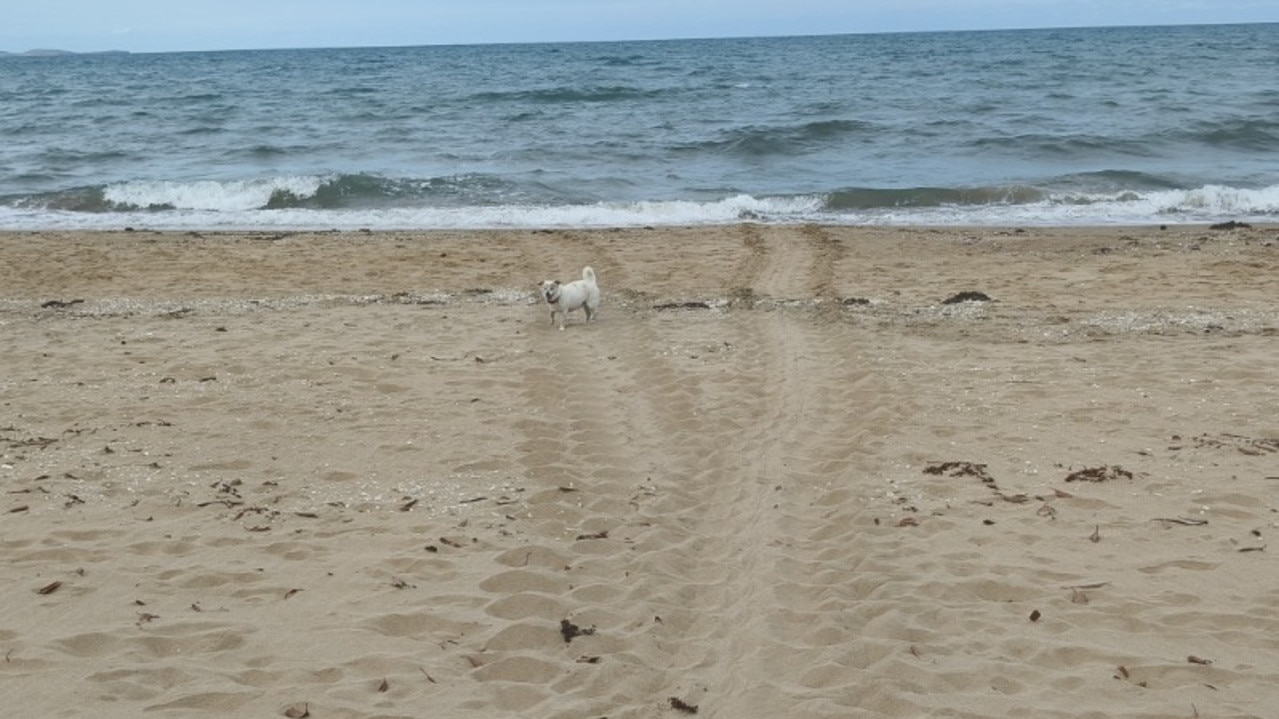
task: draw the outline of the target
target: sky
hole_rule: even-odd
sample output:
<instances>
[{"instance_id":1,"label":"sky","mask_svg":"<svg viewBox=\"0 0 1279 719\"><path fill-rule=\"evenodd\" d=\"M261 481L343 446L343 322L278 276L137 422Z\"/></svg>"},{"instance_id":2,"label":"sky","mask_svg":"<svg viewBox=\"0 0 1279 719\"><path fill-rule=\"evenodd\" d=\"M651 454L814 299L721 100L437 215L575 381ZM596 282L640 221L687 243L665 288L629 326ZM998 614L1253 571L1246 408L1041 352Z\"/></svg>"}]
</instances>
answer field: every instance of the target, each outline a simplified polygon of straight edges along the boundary
<instances>
[{"instance_id":1,"label":"sky","mask_svg":"<svg viewBox=\"0 0 1279 719\"><path fill-rule=\"evenodd\" d=\"M186 3L173 0L40 0L6 8L0 34L0 51L21 52L33 49L56 49L84 52L111 50L152 52L247 49L627 40L1089 26L1279 22L1279 0L449 0L224 0Z\"/></svg>"}]
</instances>

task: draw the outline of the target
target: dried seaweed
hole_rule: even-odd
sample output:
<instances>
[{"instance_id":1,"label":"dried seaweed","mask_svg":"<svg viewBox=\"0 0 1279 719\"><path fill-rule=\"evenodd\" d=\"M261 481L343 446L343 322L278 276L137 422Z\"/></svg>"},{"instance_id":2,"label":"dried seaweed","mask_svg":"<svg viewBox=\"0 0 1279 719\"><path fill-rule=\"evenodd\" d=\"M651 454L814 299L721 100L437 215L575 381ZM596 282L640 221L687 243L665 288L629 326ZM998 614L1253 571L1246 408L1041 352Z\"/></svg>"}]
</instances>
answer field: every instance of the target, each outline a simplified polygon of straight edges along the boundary
<instances>
[{"instance_id":1,"label":"dried seaweed","mask_svg":"<svg viewBox=\"0 0 1279 719\"><path fill-rule=\"evenodd\" d=\"M975 291L962 291L942 301L942 304L947 305L957 304L967 302L988 302L993 301L991 297L981 292Z\"/></svg>"},{"instance_id":2,"label":"dried seaweed","mask_svg":"<svg viewBox=\"0 0 1279 719\"><path fill-rule=\"evenodd\" d=\"M653 309L657 311L678 310L688 310L692 309L705 310L710 309L710 305L706 302L702 301L686 301L684 302L670 302L654 304Z\"/></svg>"},{"instance_id":3,"label":"dried seaweed","mask_svg":"<svg viewBox=\"0 0 1279 719\"><path fill-rule=\"evenodd\" d=\"M1100 466L1082 469L1071 473L1065 478L1066 482L1084 481L1093 482L1103 482L1118 479L1133 479L1133 473L1119 466L1111 465Z\"/></svg>"},{"instance_id":4,"label":"dried seaweed","mask_svg":"<svg viewBox=\"0 0 1279 719\"><path fill-rule=\"evenodd\" d=\"M574 623L567 619L562 619L560 625L560 630L565 642L569 643L575 638L579 636L587 636L594 635L596 631L595 627L584 628Z\"/></svg>"},{"instance_id":5,"label":"dried seaweed","mask_svg":"<svg viewBox=\"0 0 1279 719\"><path fill-rule=\"evenodd\" d=\"M75 305L84 303L85 299L74 299L66 301L58 300L50 300L41 304L40 307L46 309L65 309Z\"/></svg>"},{"instance_id":6,"label":"dried seaweed","mask_svg":"<svg viewBox=\"0 0 1279 719\"><path fill-rule=\"evenodd\" d=\"M669 700L670 706L674 709L689 714L694 714L698 713L699 709L697 705L693 705L686 702L678 697L670 697Z\"/></svg>"}]
</instances>

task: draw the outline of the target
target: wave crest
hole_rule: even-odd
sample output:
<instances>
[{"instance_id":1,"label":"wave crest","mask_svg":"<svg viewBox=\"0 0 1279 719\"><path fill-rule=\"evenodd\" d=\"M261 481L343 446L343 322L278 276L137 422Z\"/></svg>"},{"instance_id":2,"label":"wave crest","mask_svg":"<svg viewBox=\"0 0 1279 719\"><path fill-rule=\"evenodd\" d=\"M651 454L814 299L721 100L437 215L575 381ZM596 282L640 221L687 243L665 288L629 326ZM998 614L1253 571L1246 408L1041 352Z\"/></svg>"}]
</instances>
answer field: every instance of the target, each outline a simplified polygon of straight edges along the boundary
<instances>
[{"instance_id":1,"label":"wave crest","mask_svg":"<svg viewBox=\"0 0 1279 719\"><path fill-rule=\"evenodd\" d=\"M372 174L299 176L220 181L136 181L34 196L0 198L0 228L102 228L123 224L164 229L217 228L339 228L428 229L572 226L708 225L737 222L911 225L1000 225L1189 223L1240 220L1266 222L1279 218L1279 185L1257 188L1212 185L1182 189L1166 178L1132 171L1109 171L1060 177L1041 186L1013 184L984 187L842 188L823 193L787 195L756 195L727 191L715 198L602 201L535 179L521 182L485 174L403 179Z\"/></svg>"},{"instance_id":2,"label":"wave crest","mask_svg":"<svg viewBox=\"0 0 1279 719\"><path fill-rule=\"evenodd\" d=\"M167 181L131 181L107 186L101 191L104 207L114 210L169 210L242 211L269 208L273 203L287 202L288 198L301 199L315 196L324 183L324 178L309 176L286 176L263 179L246 180L181 182Z\"/></svg>"}]
</instances>

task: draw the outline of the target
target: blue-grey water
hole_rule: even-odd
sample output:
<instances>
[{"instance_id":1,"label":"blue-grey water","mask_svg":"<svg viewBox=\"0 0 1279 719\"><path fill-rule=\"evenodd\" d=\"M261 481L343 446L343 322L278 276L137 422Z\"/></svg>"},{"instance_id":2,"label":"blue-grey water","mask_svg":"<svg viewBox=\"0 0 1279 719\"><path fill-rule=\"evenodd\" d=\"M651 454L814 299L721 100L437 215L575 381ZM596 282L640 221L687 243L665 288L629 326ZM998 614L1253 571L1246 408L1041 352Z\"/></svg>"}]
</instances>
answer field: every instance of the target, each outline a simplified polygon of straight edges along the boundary
<instances>
[{"instance_id":1,"label":"blue-grey water","mask_svg":"<svg viewBox=\"0 0 1279 719\"><path fill-rule=\"evenodd\" d=\"M404 228L662 225L750 221L891 224L1054 224L1203 222L1225 219L1272 221L1279 215L1279 24L1111 28L633 42L0 57L0 228Z\"/></svg>"}]
</instances>

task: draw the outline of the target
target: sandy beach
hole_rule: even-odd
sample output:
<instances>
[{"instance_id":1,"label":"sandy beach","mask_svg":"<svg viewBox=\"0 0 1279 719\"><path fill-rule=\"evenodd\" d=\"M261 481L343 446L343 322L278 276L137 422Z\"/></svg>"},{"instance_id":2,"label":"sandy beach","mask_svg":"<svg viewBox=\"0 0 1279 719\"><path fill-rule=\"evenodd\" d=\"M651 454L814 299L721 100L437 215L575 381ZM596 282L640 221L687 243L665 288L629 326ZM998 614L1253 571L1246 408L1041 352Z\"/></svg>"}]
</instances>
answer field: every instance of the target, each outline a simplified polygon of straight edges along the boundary
<instances>
[{"instance_id":1,"label":"sandy beach","mask_svg":"<svg viewBox=\"0 0 1279 719\"><path fill-rule=\"evenodd\" d=\"M284 233L0 233L0 685L11 716L408 718L870 717L1211 718L1273 716L1279 686L1279 460L1279 227L906 229L742 224L722 227L563 231ZM535 288L543 278L574 279L588 263L597 271L604 301L598 321L555 330Z\"/></svg>"}]
</instances>

